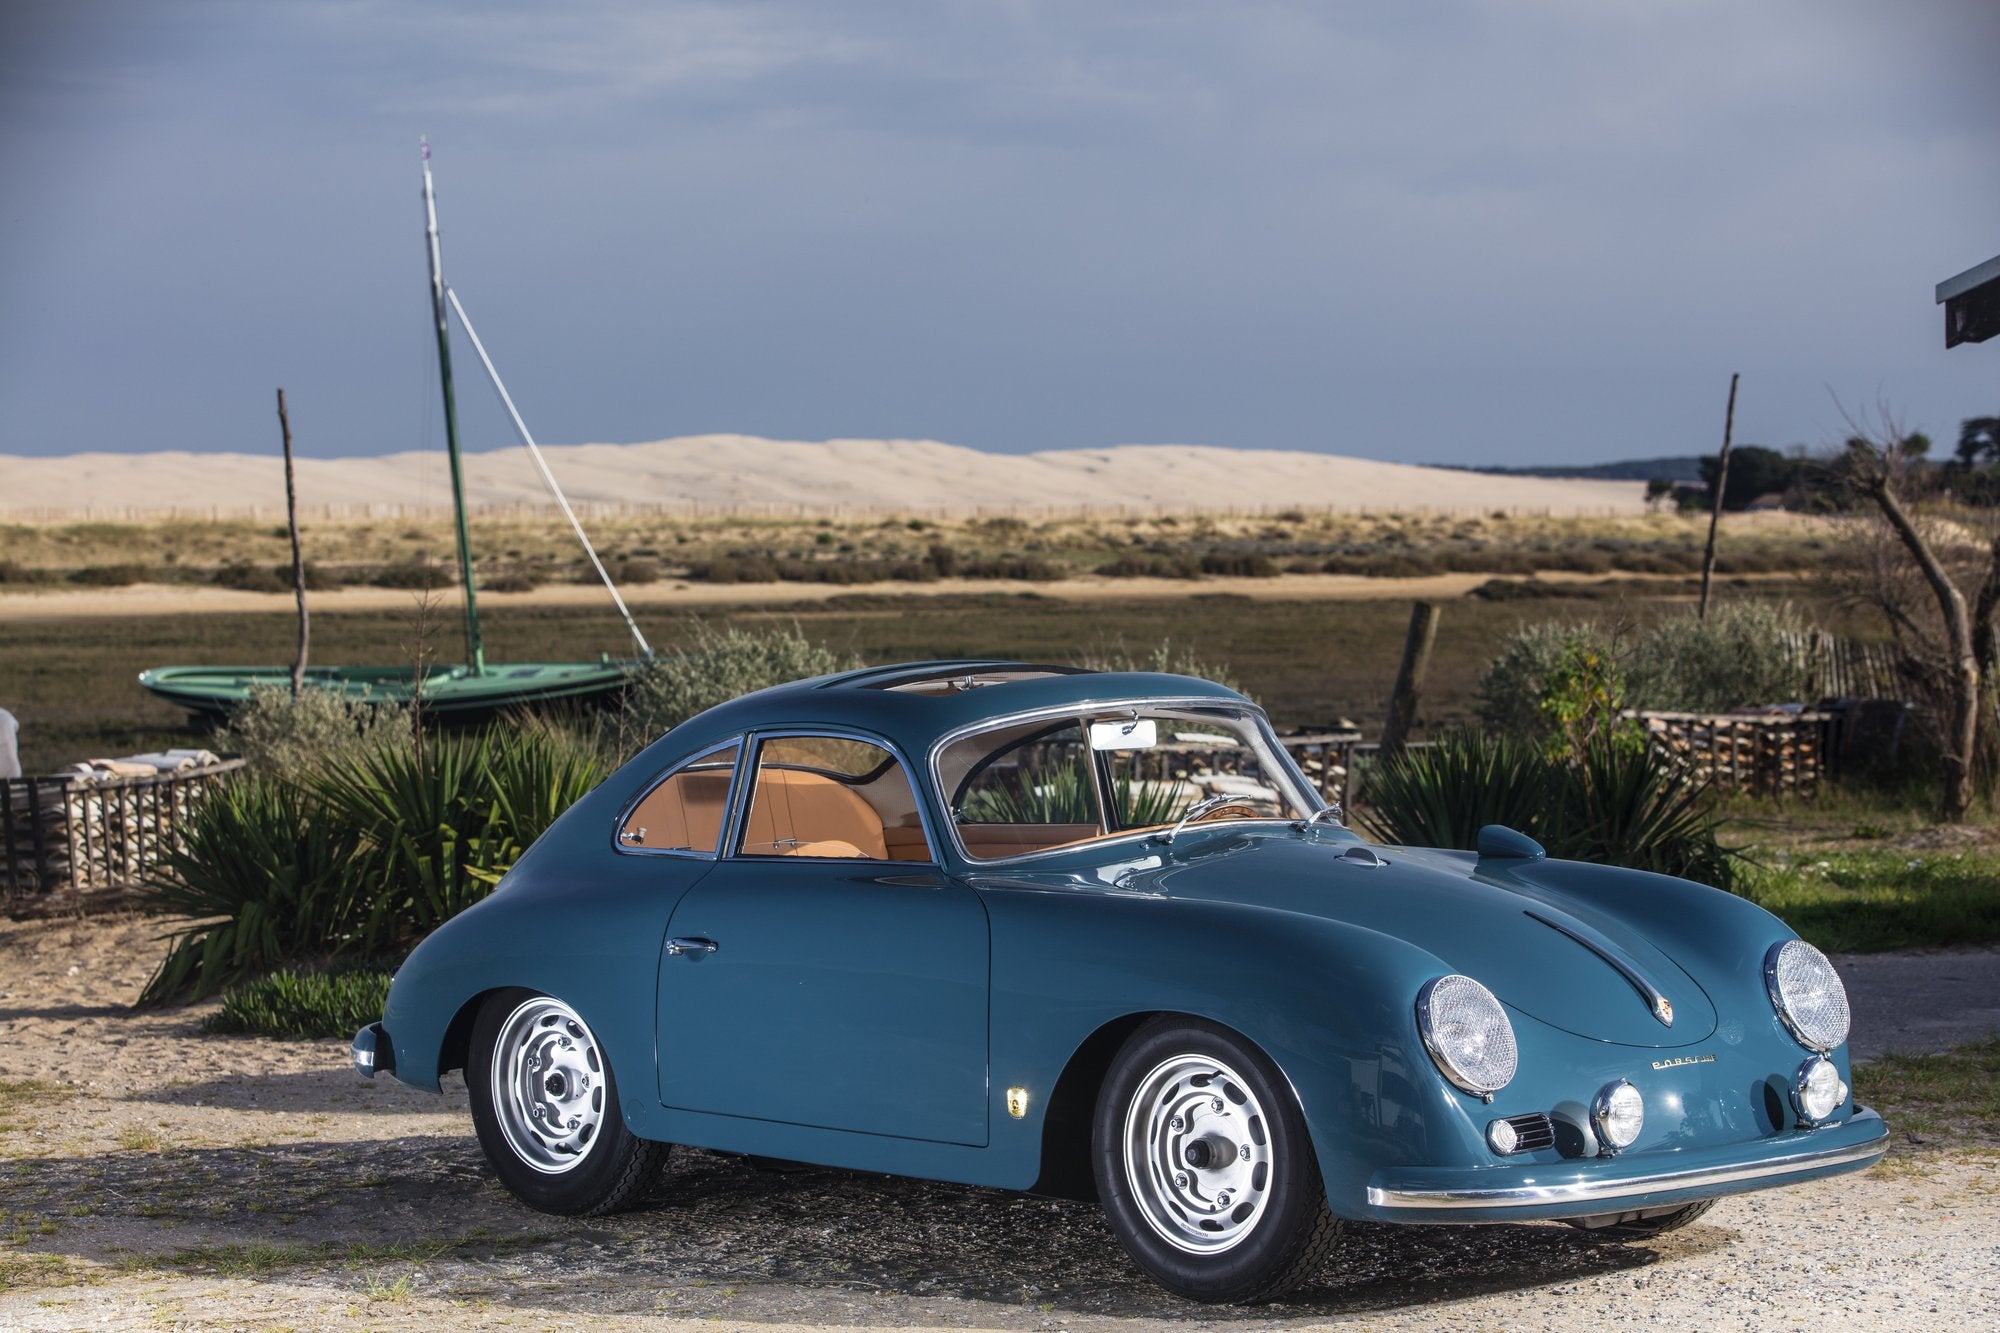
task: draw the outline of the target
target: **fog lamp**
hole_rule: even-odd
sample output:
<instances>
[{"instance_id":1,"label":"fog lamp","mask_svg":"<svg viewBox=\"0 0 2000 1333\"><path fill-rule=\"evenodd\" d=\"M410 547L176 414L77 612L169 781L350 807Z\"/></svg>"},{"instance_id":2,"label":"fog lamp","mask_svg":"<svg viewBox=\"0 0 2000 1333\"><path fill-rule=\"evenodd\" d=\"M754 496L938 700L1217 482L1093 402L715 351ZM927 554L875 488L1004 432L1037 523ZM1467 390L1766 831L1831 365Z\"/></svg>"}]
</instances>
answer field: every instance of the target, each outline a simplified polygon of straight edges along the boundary
<instances>
[{"instance_id":1,"label":"fog lamp","mask_svg":"<svg viewBox=\"0 0 2000 1333\"><path fill-rule=\"evenodd\" d=\"M1513 1153L1520 1143L1520 1135L1516 1128L1506 1119L1496 1119L1489 1124L1486 1134L1487 1139L1494 1152L1501 1155L1507 1155Z\"/></svg>"},{"instance_id":2,"label":"fog lamp","mask_svg":"<svg viewBox=\"0 0 2000 1333\"><path fill-rule=\"evenodd\" d=\"M1638 1089L1623 1079L1604 1086L1598 1094L1593 1105L1593 1122L1599 1138L1609 1151L1615 1152L1629 1146L1640 1134L1644 1121L1644 1100Z\"/></svg>"},{"instance_id":3,"label":"fog lamp","mask_svg":"<svg viewBox=\"0 0 2000 1333\"><path fill-rule=\"evenodd\" d=\"M1847 1089L1832 1062L1820 1056L1812 1056L1800 1065L1795 1075L1793 1100L1801 1121L1807 1125L1816 1125L1829 1119L1845 1102Z\"/></svg>"}]
</instances>

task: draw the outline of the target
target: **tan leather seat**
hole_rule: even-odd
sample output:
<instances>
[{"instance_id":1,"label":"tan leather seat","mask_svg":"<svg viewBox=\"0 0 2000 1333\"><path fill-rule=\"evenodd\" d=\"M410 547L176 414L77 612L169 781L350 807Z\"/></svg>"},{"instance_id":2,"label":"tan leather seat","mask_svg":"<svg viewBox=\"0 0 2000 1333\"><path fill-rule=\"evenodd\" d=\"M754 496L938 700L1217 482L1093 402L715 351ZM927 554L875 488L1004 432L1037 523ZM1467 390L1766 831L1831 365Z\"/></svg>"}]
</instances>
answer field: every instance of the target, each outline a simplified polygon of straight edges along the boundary
<instances>
[{"instance_id":1,"label":"tan leather seat","mask_svg":"<svg viewBox=\"0 0 2000 1333\"><path fill-rule=\"evenodd\" d=\"M657 849L683 848L705 852L717 850L732 770L726 767L688 770L667 779L644 797L623 825L624 845Z\"/></svg>"},{"instance_id":2,"label":"tan leather seat","mask_svg":"<svg viewBox=\"0 0 2000 1333\"><path fill-rule=\"evenodd\" d=\"M855 857L886 861L888 854L882 820L868 802L850 788L820 774L768 766L760 769L744 836L743 851L751 855L787 855ZM827 844L838 844L843 850L815 850Z\"/></svg>"}]
</instances>

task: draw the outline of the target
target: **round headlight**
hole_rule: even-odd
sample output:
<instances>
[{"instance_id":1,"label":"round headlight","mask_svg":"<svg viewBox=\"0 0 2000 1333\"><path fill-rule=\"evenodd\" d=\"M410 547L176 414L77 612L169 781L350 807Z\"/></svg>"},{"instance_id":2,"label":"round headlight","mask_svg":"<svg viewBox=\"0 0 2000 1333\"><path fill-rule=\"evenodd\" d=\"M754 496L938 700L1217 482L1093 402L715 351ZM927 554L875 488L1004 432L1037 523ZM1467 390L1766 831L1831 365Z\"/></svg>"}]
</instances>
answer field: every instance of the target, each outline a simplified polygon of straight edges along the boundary
<instances>
[{"instance_id":1,"label":"round headlight","mask_svg":"<svg viewBox=\"0 0 2000 1333\"><path fill-rule=\"evenodd\" d=\"M1803 940L1794 939L1775 945L1767 954L1765 968L1767 988L1775 1010L1799 1043L1823 1053L1845 1042L1849 1032L1850 1010L1843 983L1824 954Z\"/></svg>"},{"instance_id":2,"label":"round headlight","mask_svg":"<svg viewBox=\"0 0 2000 1333\"><path fill-rule=\"evenodd\" d=\"M1799 1068L1794 1079L1794 1102L1802 1120L1808 1124L1819 1124L1833 1115L1846 1100L1847 1090L1832 1062L1821 1056L1810 1056Z\"/></svg>"},{"instance_id":3,"label":"round headlight","mask_svg":"<svg viewBox=\"0 0 2000 1333\"><path fill-rule=\"evenodd\" d=\"M1644 1124L1644 1100L1638 1089L1623 1079L1601 1088L1593 1104L1593 1122L1600 1139L1614 1151L1630 1146L1639 1136Z\"/></svg>"},{"instance_id":4,"label":"round headlight","mask_svg":"<svg viewBox=\"0 0 2000 1333\"><path fill-rule=\"evenodd\" d=\"M1484 1096L1504 1088L1516 1074L1518 1055L1514 1034L1502 1005L1485 986L1466 976L1453 974L1431 980L1418 994L1417 1009L1420 1031L1426 1046L1441 1072L1455 1085L1468 1092Z\"/></svg>"}]
</instances>

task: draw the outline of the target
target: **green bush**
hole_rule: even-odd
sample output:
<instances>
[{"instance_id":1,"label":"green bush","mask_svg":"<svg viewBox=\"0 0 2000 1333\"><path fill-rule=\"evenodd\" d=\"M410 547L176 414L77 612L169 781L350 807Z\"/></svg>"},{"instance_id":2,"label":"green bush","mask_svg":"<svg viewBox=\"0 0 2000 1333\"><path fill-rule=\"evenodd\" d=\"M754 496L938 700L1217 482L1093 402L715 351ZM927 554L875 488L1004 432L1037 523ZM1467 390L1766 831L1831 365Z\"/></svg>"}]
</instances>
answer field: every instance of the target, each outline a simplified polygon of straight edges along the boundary
<instances>
[{"instance_id":1,"label":"green bush","mask_svg":"<svg viewBox=\"0 0 2000 1333\"><path fill-rule=\"evenodd\" d=\"M1672 711L1721 712L1744 705L1802 700L1808 685L1805 663L1795 647L1809 629L1801 614L1789 603L1745 601L1712 605L1705 625L1691 608L1662 620L1636 636L1623 635L1597 622L1550 620L1524 624L1509 637L1480 680L1475 711L1486 727L1518 734L1543 735L1547 725L1543 705L1553 676L1567 651L1581 651L1602 657L1623 680L1622 706Z\"/></svg>"},{"instance_id":2,"label":"green bush","mask_svg":"<svg viewBox=\"0 0 2000 1333\"><path fill-rule=\"evenodd\" d=\"M229 990L223 997L221 1008L205 1025L210 1032L245 1033L283 1039L314 1039L350 1036L363 1026L380 1018L386 1002L392 976L383 970L301 971L287 968Z\"/></svg>"},{"instance_id":3,"label":"green bush","mask_svg":"<svg viewBox=\"0 0 2000 1333\"><path fill-rule=\"evenodd\" d=\"M210 994L301 959L393 956L487 893L550 823L605 776L608 766L592 748L548 725L516 724L479 735L431 739L419 749L407 733L374 738L317 767L226 785L200 806L188 826L185 846L146 889L148 910L193 920L170 935L169 953L141 996L144 1002Z\"/></svg>"},{"instance_id":4,"label":"green bush","mask_svg":"<svg viewBox=\"0 0 2000 1333\"><path fill-rule=\"evenodd\" d=\"M407 708L308 687L294 700L287 686L252 686L248 700L237 707L215 738L216 748L244 756L257 773L290 781L324 770L342 758L410 735L412 723Z\"/></svg>"},{"instance_id":5,"label":"green bush","mask_svg":"<svg viewBox=\"0 0 2000 1333\"><path fill-rule=\"evenodd\" d=\"M1658 623L1636 638L1628 663L1628 693L1633 706L1678 711L1718 712L1746 705L1803 700L1809 684L1803 656L1794 650L1809 630L1804 618L1790 602L1730 601L1713 605L1704 624L1691 609Z\"/></svg>"},{"instance_id":6,"label":"green bush","mask_svg":"<svg viewBox=\"0 0 2000 1333\"><path fill-rule=\"evenodd\" d=\"M1357 816L1363 830L1391 844L1474 849L1480 826L1499 823L1533 836L1555 857L1624 866L1685 877L1727 889L1734 878L1734 861L1715 838L1721 821L1709 810L1704 790L1642 747L1632 747L1611 731L1584 740L1580 757L1561 756L1515 736L1463 730L1446 733L1434 746L1408 750L1371 771L1367 789L1368 808Z\"/></svg>"},{"instance_id":7,"label":"green bush","mask_svg":"<svg viewBox=\"0 0 2000 1333\"><path fill-rule=\"evenodd\" d=\"M1079 660L1078 665L1090 670L1120 672L1153 672L1189 676L1214 682L1247 694L1226 664L1206 660L1187 647L1178 646L1170 639L1163 639L1150 648L1135 653L1121 641L1088 654Z\"/></svg>"},{"instance_id":8,"label":"green bush","mask_svg":"<svg viewBox=\"0 0 2000 1333\"><path fill-rule=\"evenodd\" d=\"M140 996L142 1002L211 994L293 958L329 952L342 938L343 899L351 893L356 840L351 828L319 816L310 793L291 782L252 777L221 786L197 807L184 825L183 846L166 857L162 873L147 886L148 910L196 922L170 934L168 952Z\"/></svg>"},{"instance_id":9,"label":"green bush","mask_svg":"<svg viewBox=\"0 0 2000 1333\"><path fill-rule=\"evenodd\" d=\"M798 628L717 630L697 622L688 645L679 653L660 656L647 663L627 692L625 705L628 725L650 739L706 709L750 692L791 681L853 669L862 663L810 642Z\"/></svg>"},{"instance_id":10,"label":"green bush","mask_svg":"<svg viewBox=\"0 0 2000 1333\"><path fill-rule=\"evenodd\" d=\"M1542 707L1549 685L1567 654L1580 650L1598 653L1612 661L1617 657L1611 635L1594 622L1547 620L1523 624L1503 642L1501 652L1491 661L1478 686L1475 709L1480 722L1490 730L1517 737L1540 737L1547 733L1550 719Z\"/></svg>"}]
</instances>

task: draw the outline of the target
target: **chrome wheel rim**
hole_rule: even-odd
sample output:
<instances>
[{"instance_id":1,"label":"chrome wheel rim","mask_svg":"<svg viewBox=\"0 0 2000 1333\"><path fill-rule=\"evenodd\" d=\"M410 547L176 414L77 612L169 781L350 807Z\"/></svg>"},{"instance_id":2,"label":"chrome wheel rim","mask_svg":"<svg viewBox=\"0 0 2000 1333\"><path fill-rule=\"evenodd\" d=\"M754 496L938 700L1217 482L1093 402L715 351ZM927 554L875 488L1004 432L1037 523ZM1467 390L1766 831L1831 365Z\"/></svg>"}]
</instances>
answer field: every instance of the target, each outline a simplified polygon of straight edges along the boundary
<instances>
[{"instance_id":1,"label":"chrome wheel rim","mask_svg":"<svg viewBox=\"0 0 2000 1333\"><path fill-rule=\"evenodd\" d=\"M1258 1224L1267 1207L1274 1166L1268 1119L1251 1086L1229 1065L1206 1055L1184 1054L1165 1060L1144 1077L1128 1105L1124 1129L1124 1163L1131 1194L1148 1225L1166 1242L1189 1254L1207 1255L1225 1252L1245 1240Z\"/></svg>"},{"instance_id":2,"label":"chrome wheel rim","mask_svg":"<svg viewBox=\"0 0 2000 1333\"><path fill-rule=\"evenodd\" d=\"M605 1064L593 1034L570 1007L550 997L535 997L517 1006L499 1028L491 1071L491 1094L499 1127L515 1157L536 1171L553 1175L566 1173L583 1162L598 1139L606 1111Z\"/></svg>"}]
</instances>

